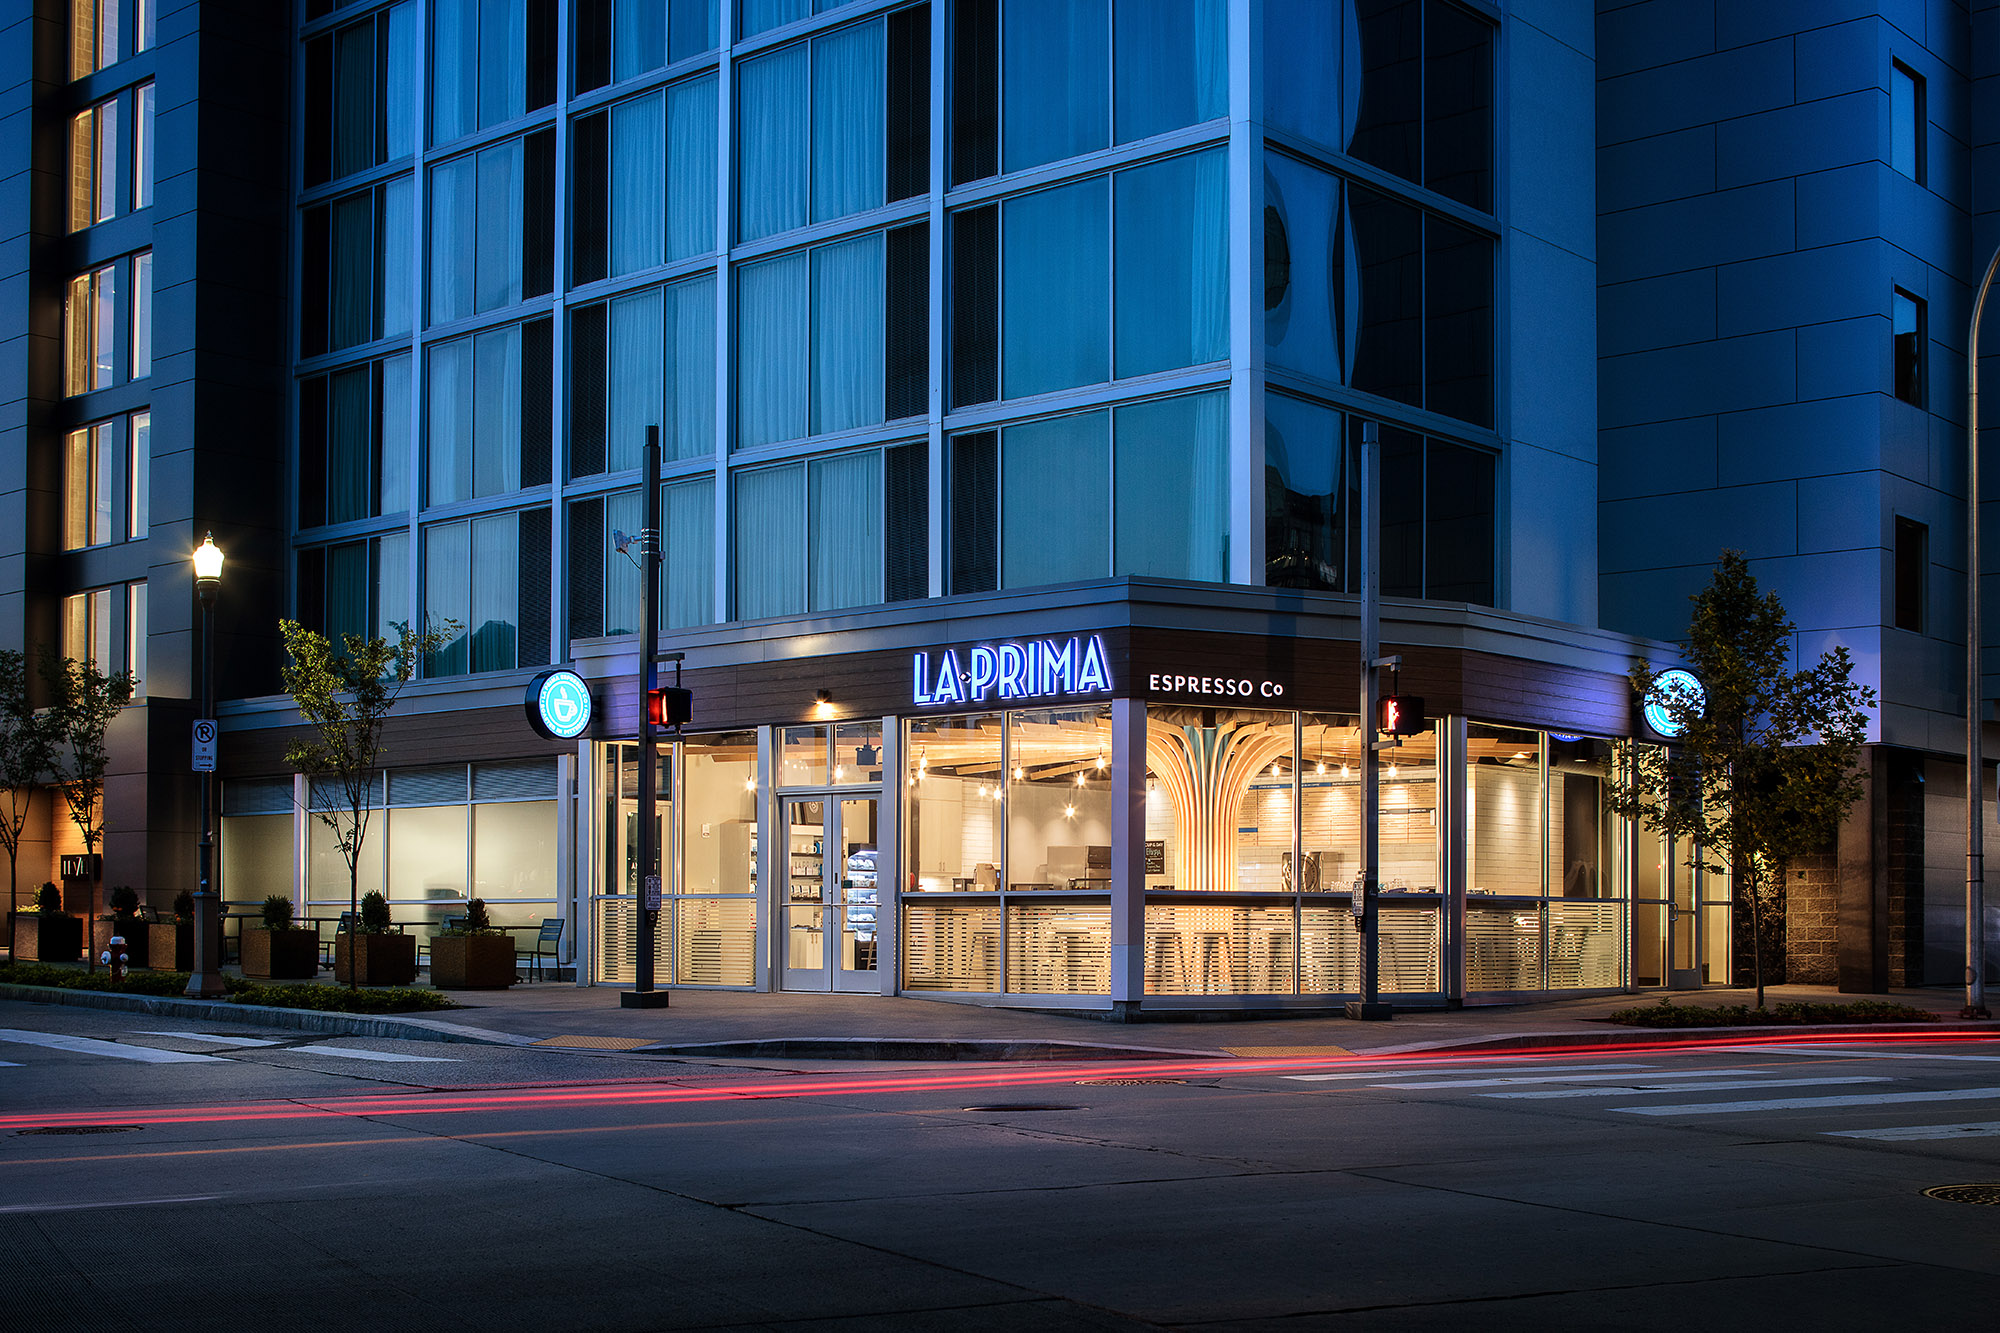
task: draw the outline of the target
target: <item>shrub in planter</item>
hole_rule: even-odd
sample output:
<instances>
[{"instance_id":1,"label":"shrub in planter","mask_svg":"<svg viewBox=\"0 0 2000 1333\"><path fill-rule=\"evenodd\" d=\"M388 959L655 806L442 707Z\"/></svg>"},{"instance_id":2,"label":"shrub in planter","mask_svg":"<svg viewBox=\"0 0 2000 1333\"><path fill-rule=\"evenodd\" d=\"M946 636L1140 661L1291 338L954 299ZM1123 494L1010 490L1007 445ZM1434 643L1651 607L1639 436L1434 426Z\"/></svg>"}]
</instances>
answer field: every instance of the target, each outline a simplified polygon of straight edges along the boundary
<instances>
[{"instance_id":1,"label":"shrub in planter","mask_svg":"<svg viewBox=\"0 0 2000 1333\"><path fill-rule=\"evenodd\" d=\"M292 901L285 895L270 895L265 900L262 911L263 926L242 931L241 958L244 975L263 979L301 979L314 977L318 970L319 943L316 932L293 927Z\"/></svg>"},{"instance_id":2,"label":"shrub in planter","mask_svg":"<svg viewBox=\"0 0 2000 1333\"><path fill-rule=\"evenodd\" d=\"M14 913L12 956L15 961L75 962L82 956L83 921L62 911L60 892L53 883L46 883L37 891L35 908L31 911Z\"/></svg>"},{"instance_id":3,"label":"shrub in planter","mask_svg":"<svg viewBox=\"0 0 2000 1333\"><path fill-rule=\"evenodd\" d=\"M393 932L388 904L380 893L372 891L363 897L358 928L337 935L334 951L334 970L337 983L375 986L412 984L416 975L416 937Z\"/></svg>"},{"instance_id":4,"label":"shrub in planter","mask_svg":"<svg viewBox=\"0 0 2000 1333\"><path fill-rule=\"evenodd\" d=\"M99 916L93 924L92 950L101 957L108 949L113 935L124 938L128 966L145 967L149 965L150 949L148 926L138 916L138 894L131 886L122 885L113 888L110 894L111 914Z\"/></svg>"},{"instance_id":5,"label":"shrub in planter","mask_svg":"<svg viewBox=\"0 0 2000 1333\"><path fill-rule=\"evenodd\" d=\"M431 941L431 984L441 989L488 989L510 987L515 979L515 954L512 936L491 925L489 913L482 899L470 899L462 927L438 932Z\"/></svg>"}]
</instances>

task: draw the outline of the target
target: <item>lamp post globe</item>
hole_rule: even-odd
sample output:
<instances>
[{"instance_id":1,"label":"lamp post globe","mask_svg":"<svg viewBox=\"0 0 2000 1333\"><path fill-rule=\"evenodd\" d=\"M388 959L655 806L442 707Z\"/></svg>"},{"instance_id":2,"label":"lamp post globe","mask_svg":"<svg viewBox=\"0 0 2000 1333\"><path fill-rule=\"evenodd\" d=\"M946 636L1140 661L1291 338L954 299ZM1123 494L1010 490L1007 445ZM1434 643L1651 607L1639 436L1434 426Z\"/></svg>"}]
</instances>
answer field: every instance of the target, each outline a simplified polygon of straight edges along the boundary
<instances>
[{"instance_id":1,"label":"lamp post globe","mask_svg":"<svg viewBox=\"0 0 2000 1333\"><path fill-rule=\"evenodd\" d=\"M221 970L219 919L213 884L214 853L213 836L213 760L199 775L197 888L193 898L194 912L193 969L184 993L190 997L219 998L224 992ZM200 675L200 711L197 725L213 726L214 700L213 662L214 606L219 589L224 556L209 532L192 554L196 591L201 607Z\"/></svg>"}]
</instances>

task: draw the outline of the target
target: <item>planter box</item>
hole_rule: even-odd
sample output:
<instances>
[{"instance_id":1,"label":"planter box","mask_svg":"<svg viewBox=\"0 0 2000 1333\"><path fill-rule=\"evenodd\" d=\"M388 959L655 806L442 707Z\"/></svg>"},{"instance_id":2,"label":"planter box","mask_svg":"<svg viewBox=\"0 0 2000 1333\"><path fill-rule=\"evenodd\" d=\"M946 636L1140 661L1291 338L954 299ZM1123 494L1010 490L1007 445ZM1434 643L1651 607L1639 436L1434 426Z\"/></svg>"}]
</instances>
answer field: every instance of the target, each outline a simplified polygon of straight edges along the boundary
<instances>
[{"instance_id":1,"label":"planter box","mask_svg":"<svg viewBox=\"0 0 2000 1333\"><path fill-rule=\"evenodd\" d=\"M145 922L133 918L122 922L97 920L93 922L92 956L102 956L109 948L109 942L113 935L120 935L126 940L127 966L148 967L150 954L149 934L150 928Z\"/></svg>"},{"instance_id":2,"label":"planter box","mask_svg":"<svg viewBox=\"0 0 2000 1333\"><path fill-rule=\"evenodd\" d=\"M161 970L194 971L194 925L189 922L153 923L146 927L148 953L146 966ZM220 970L223 958L222 951L223 941L219 918L212 931L209 961L212 970Z\"/></svg>"},{"instance_id":3,"label":"planter box","mask_svg":"<svg viewBox=\"0 0 2000 1333\"><path fill-rule=\"evenodd\" d=\"M16 912L13 917L12 958L16 961L75 962L82 957L83 923L81 918L69 915L45 915L33 912Z\"/></svg>"},{"instance_id":4,"label":"planter box","mask_svg":"<svg viewBox=\"0 0 2000 1333\"><path fill-rule=\"evenodd\" d=\"M335 981L342 984L350 982L349 958L352 954L359 984L368 986L407 985L414 982L416 975L416 936L401 934L343 934L336 935L333 948Z\"/></svg>"},{"instance_id":5,"label":"planter box","mask_svg":"<svg viewBox=\"0 0 2000 1333\"><path fill-rule=\"evenodd\" d=\"M515 951L512 936L503 933L498 935L434 936L431 942L431 984L439 988L458 989L489 989L510 987L515 981Z\"/></svg>"},{"instance_id":6,"label":"planter box","mask_svg":"<svg viewBox=\"0 0 2000 1333\"><path fill-rule=\"evenodd\" d=\"M251 978L285 980L309 979L315 977L319 968L319 946L317 933L306 928L277 931L261 928L247 928L241 934L241 959L244 976Z\"/></svg>"}]
</instances>

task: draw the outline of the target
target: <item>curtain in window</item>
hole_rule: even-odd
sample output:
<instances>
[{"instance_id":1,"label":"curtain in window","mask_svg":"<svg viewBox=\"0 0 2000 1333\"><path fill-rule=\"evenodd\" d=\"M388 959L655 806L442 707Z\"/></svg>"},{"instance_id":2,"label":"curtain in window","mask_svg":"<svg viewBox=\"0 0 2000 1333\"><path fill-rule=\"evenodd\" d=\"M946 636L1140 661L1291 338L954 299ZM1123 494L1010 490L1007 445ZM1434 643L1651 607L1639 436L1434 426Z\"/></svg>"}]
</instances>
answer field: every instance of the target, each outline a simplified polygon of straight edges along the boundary
<instances>
[{"instance_id":1,"label":"curtain in window","mask_svg":"<svg viewBox=\"0 0 2000 1333\"><path fill-rule=\"evenodd\" d=\"M64 476L64 550L80 549L91 544L91 527L95 479L91 463L91 430L85 429L71 432L66 436Z\"/></svg>"},{"instance_id":2,"label":"curtain in window","mask_svg":"<svg viewBox=\"0 0 2000 1333\"><path fill-rule=\"evenodd\" d=\"M381 401L379 423L379 514L405 513L412 506L410 442L412 378L412 358L405 354L385 359L381 364Z\"/></svg>"},{"instance_id":3,"label":"curtain in window","mask_svg":"<svg viewBox=\"0 0 2000 1333\"><path fill-rule=\"evenodd\" d=\"M665 59L666 35L666 0L613 0L613 80L620 81L660 67Z\"/></svg>"},{"instance_id":4,"label":"curtain in window","mask_svg":"<svg viewBox=\"0 0 2000 1333\"><path fill-rule=\"evenodd\" d=\"M746 620L802 612L806 606L805 513L805 466L801 464L742 472L735 477L732 554L735 574L735 618Z\"/></svg>"},{"instance_id":5,"label":"curtain in window","mask_svg":"<svg viewBox=\"0 0 2000 1333\"><path fill-rule=\"evenodd\" d=\"M673 461L712 455L715 450L716 367L715 362L715 279L711 276L673 285L665 289L668 348L668 382L667 423L663 433L663 457Z\"/></svg>"},{"instance_id":6,"label":"curtain in window","mask_svg":"<svg viewBox=\"0 0 2000 1333\"><path fill-rule=\"evenodd\" d=\"M113 505L117 490L118 453L114 446L115 429L111 422L90 428L92 515L89 536L90 544L105 544L114 540Z\"/></svg>"},{"instance_id":7,"label":"curtain in window","mask_svg":"<svg viewBox=\"0 0 2000 1333\"><path fill-rule=\"evenodd\" d=\"M369 341L373 335L374 269L373 265L374 221L372 192L366 192L337 200L331 207L332 244L332 275L331 348L335 350Z\"/></svg>"},{"instance_id":8,"label":"curtain in window","mask_svg":"<svg viewBox=\"0 0 2000 1333\"><path fill-rule=\"evenodd\" d=\"M1105 381L1109 378L1109 178L1099 177L1009 200L1003 206L1002 392L1009 399Z\"/></svg>"},{"instance_id":9,"label":"curtain in window","mask_svg":"<svg viewBox=\"0 0 2000 1333\"><path fill-rule=\"evenodd\" d=\"M479 62L477 0L432 0L431 9L433 20L432 103L433 143L442 143L460 136L474 129Z\"/></svg>"},{"instance_id":10,"label":"curtain in window","mask_svg":"<svg viewBox=\"0 0 2000 1333\"><path fill-rule=\"evenodd\" d=\"M374 584L377 605L373 633L393 640L400 636L399 626L411 625L409 539L406 533L394 533L376 539Z\"/></svg>"},{"instance_id":11,"label":"curtain in window","mask_svg":"<svg viewBox=\"0 0 2000 1333\"><path fill-rule=\"evenodd\" d=\"M1265 108L1271 125L1324 142L1338 142L1342 124L1352 124L1352 117L1342 117L1339 98L1343 48L1340 38L1342 12L1352 7L1323 0L1265 0L1263 34Z\"/></svg>"},{"instance_id":12,"label":"curtain in window","mask_svg":"<svg viewBox=\"0 0 2000 1333\"><path fill-rule=\"evenodd\" d=\"M747 38L784 24L797 21L810 15L813 10L809 0L741 0L741 35Z\"/></svg>"},{"instance_id":13,"label":"curtain in window","mask_svg":"<svg viewBox=\"0 0 2000 1333\"><path fill-rule=\"evenodd\" d=\"M663 94L657 93L616 104L610 115L610 274L615 276L659 265L664 259L665 140Z\"/></svg>"},{"instance_id":14,"label":"curtain in window","mask_svg":"<svg viewBox=\"0 0 2000 1333\"><path fill-rule=\"evenodd\" d=\"M521 115L526 108L525 0L479 0L479 80L478 93L479 125L483 127Z\"/></svg>"},{"instance_id":15,"label":"curtain in window","mask_svg":"<svg viewBox=\"0 0 2000 1333\"><path fill-rule=\"evenodd\" d=\"M600 557L603 561L602 634L608 636L638 632L643 580L642 570L631 559L613 548L611 538L613 530L636 535L644 525L640 491L629 491L606 496L604 500Z\"/></svg>"},{"instance_id":16,"label":"curtain in window","mask_svg":"<svg viewBox=\"0 0 2000 1333\"><path fill-rule=\"evenodd\" d=\"M129 535L134 538L144 538L150 533L150 411L134 413L130 420L130 440Z\"/></svg>"},{"instance_id":17,"label":"curtain in window","mask_svg":"<svg viewBox=\"0 0 2000 1333\"><path fill-rule=\"evenodd\" d=\"M373 411L373 374L366 366L328 377L327 470L325 498L325 521L332 524L370 517L371 431ZM358 630L362 621L356 620L348 626Z\"/></svg>"},{"instance_id":18,"label":"curtain in window","mask_svg":"<svg viewBox=\"0 0 2000 1333\"><path fill-rule=\"evenodd\" d=\"M137 254L133 260L133 299L131 315L130 356L130 379L141 379L150 376L152 347L153 255L148 251Z\"/></svg>"},{"instance_id":19,"label":"curtain in window","mask_svg":"<svg viewBox=\"0 0 2000 1333\"><path fill-rule=\"evenodd\" d=\"M715 48L719 41L720 0L668 0L668 58L670 63L691 57Z\"/></svg>"},{"instance_id":20,"label":"curtain in window","mask_svg":"<svg viewBox=\"0 0 2000 1333\"><path fill-rule=\"evenodd\" d=\"M883 234L877 233L811 250L812 280L812 394L810 432L818 435L882 422L884 360L883 311L885 243Z\"/></svg>"},{"instance_id":21,"label":"curtain in window","mask_svg":"<svg viewBox=\"0 0 2000 1333\"><path fill-rule=\"evenodd\" d=\"M135 92L134 129L134 146L135 162L132 205L134 209L149 207L153 201L155 84L149 82L140 86Z\"/></svg>"},{"instance_id":22,"label":"curtain in window","mask_svg":"<svg viewBox=\"0 0 2000 1333\"><path fill-rule=\"evenodd\" d=\"M522 142L515 140L478 153L478 214L472 233L475 238L476 311L487 311L518 303L522 296L523 225L522 190Z\"/></svg>"},{"instance_id":23,"label":"curtain in window","mask_svg":"<svg viewBox=\"0 0 2000 1333\"><path fill-rule=\"evenodd\" d=\"M801 43L744 63L739 68L739 226L742 240L753 240L805 224L806 214L809 53L807 44Z\"/></svg>"},{"instance_id":24,"label":"curtain in window","mask_svg":"<svg viewBox=\"0 0 2000 1333\"><path fill-rule=\"evenodd\" d=\"M326 554L324 631L334 645L341 646L343 634L365 634L368 623L368 542L356 542L329 548Z\"/></svg>"},{"instance_id":25,"label":"curtain in window","mask_svg":"<svg viewBox=\"0 0 2000 1333\"><path fill-rule=\"evenodd\" d=\"M1118 142L1125 143L1222 116L1226 113L1226 0L1117 0L1115 14L1115 128Z\"/></svg>"},{"instance_id":26,"label":"curtain in window","mask_svg":"<svg viewBox=\"0 0 2000 1333\"><path fill-rule=\"evenodd\" d=\"M818 612L882 601L882 480L881 453L872 451L810 462L808 528L810 609Z\"/></svg>"},{"instance_id":27,"label":"curtain in window","mask_svg":"<svg viewBox=\"0 0 2000 1333\"><path fill-rule=\"evenodd\" d=\"M128 584L127 631L127 669L133 674L134 698L144 698L148 662L148 643L149 625L147 584L142 581Z\"/></svg>"},{"instance_id":28,"label":"curtain in window","mask_svg":"<svg viewBox=\"0 0 2000 1333\"><path fill-rule=\"evenodd\" d=\"M663 603L660 620L669 629L711 623L715 618L713 611L714 562L714 478L701 477L667 484L663 491L664 563L662 583Z\"/></svg>"},{"instance_id":29,"label":"curtain in window","mask_svg":"<svg viewBox=\"0 0 2000 1333\"><path fill-rule=\"evenodd\" d=\"M1008 0L1002 35L1002 101L1004 170L1009 171L1060 160L1105 147L1109 141L1109 43L1108 0Z\"/></svg>"},{"instance_id":30,"label":"curtain in window","mask_svg":"<svg viewBox=\"0 0 2000 1333\"><path fill-rule=\"evenodd\" d=\"M606 449L608 472L636 468L640 464L646 426L661 425L662 379L662 291L656 288L609 303L611 357Z\"/></svg>"},{"instance_id":31,"label":"curtain in window","mask_svg":"<svg viewBox=\"0 0 2000 1333\"><path fill-rule=\"evenodd\" d=\"M883 204L886 142L886 24L880 20L839 31L812 43L812 221L827 221Z\"/></svg>"},{"instance_id":32,"label":"curtain in window","mask_svg":"<svg viewBox=\"0 0 2000 1333\"><path fill-rule=\"evenodd\" d=\"M469 498L472 482L472 451L473 355L471 339L461 339L434 345L429 352L429 383L427 503L434 506Z\"/></svg>"},{"instance_id":33,"label":"curtain in window","mask_svg":"<svg viewBox=\"0 0 2000 1333\"><path fill-rule=\"evenodd\" d=\"M1115 419L1115 573L1217 581L1226 579L1227 485L1227 393L1218 392L1149 402L1118 408Z\"/></svg>"},{"instance_id":34,"label":"curtain in window","mask_svg":"<svg viewBox=\"0 0 2000 1333\"><path fill-rule=\"evenodd\" d=\"M666 251L669 260L692 257L715 250L718 81L713 76L675 85L668 89Z\"/></svg>"},{"instance_id":35,"label":"curtain in window","mask_svg":"<svg viewBox=\"0 0 2000 1333\"><path fill-rule=\"evenodd\" d=\"M108 388L114 381L115 332L119 315L117 270L115 265L107 265L92 274L95 295L91 336L93 345L92 388Z\"/></svg>"},{"instance_id":36,"label":"curtain in window","mask_svg":"<svg viewBox=\"0 0 2000 1333\"><path fill-rule=\"evenodd\" d=\"M381 97L388 161L403 157L415 152L417 119L416 93L419 86L418 64L419 28L416 4L400 3L388 10ZM441 70L435 77L443 77Z\"/></svg>"},{"instance_id":37,"label":"curtain in window","mask_svg":"<svg viewBox=\"0 0 2000 1333\"><path fill-rule=\"evenodd\" d=\"M386 183L381 190L381 215L379 233L380 273L380 337L406 336L411 330L414 281L413 261L414 209L414 179L408 175Z\"/></svg>"},{"instance_id":38,"label":"curtain in window","mask_svg":"<svg viewBox=\"0 0 2000 1333\"><path fill-rule=\"evenodd\" d=\"M463 675L467 670L471 611L467 573L472 554L470 525L462 522L431 526L425 533L424 613L428 629L442 631L447 621L455 621L458 628L449 642L439 650L428 655L422 673L427 676Z\"/></svg>"},{"instance_id":39,"label":"curtain in window","mask_svg":"<svg viewBox=\"0 0 2000 1333\"><path fill-rule=\"evenodd\" d=\"M737 342L738 447L748 447L798 438L806 435L809 261L806 253L797 253L740 269Z\"/></svg>"},{"instance_id":40,"label":"curtain in window","mask_svg":"<svg viewBox=\"0 0 2000 1333\"><path fill-rule=\"evenodd\" d=\"M469 156L434 167L431 174L430 283L430 317L433 324L453 320L473 313L475 254L469 242L477 224L477 163Z\"/></svg>"},{"instance_id":41,"label":"curtain in window","mask_svg":"<svg viewBox=\"0 0 2000 1333\"><path fill-rule=\"evenodd\" d=\"M334 39L334 60L332 176L338 177L375 165L375 24L365 21L337 32Z\"/></svg>"},{"instance_id":42,"label":"curtain in window","mask_svg":"<svg viewBox=\"0 0 2000 1333\"><path fill-rule=\"evenodd\" d=\"M1226 154L1218 151L1170 159L1116 175L1116 374L1121 377L1152 373L1227 357L1227 227L1225 185Z\"/></svg>"},{"instance_id":43,"label":"curtain in window","mask_svg":"<svg viewBox=\"0 0 2000 1333\"><path fill-rule=\"evenodd\" d=\"M471 670L475 672L510 669L516 665L520 586L519 519L512 513L475 519L472 523L471 603Z\"/></svg>"},{"instance_id":44,"label":"curtain in window","mask_svg":"<svg viewBox=\"0 0 2000 1333\"><path fill-rule=\"evenodd\" d=\"M473 494L481 497L520 489L522 465L521 446L522 360L521 327L516 325L475 335L473 402Z\"/></svg>"},{"instance_id":45,"label":"curtain in window","mask_svg":"<svg viewBox=\"0 0 2000 1333\"><path fill-rule=\"evenodd\" d=\"M1108 415L1102 410L1011 427L1002 433L1002 586L1012 588L1106 577L1109 570L1109 500Z\"/></svg>"}]
</instances>

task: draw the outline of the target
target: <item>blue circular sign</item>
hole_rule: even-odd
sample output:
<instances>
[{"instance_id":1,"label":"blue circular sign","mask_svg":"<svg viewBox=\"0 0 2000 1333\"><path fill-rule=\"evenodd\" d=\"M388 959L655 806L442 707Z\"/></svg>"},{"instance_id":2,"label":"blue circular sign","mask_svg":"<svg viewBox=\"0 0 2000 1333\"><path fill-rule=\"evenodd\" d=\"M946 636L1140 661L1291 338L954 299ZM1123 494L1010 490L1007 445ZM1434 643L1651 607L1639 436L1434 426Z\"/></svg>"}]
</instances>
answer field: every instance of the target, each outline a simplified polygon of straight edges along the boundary
<instances>
[{"instance_id":1,"label":"blue circular sign","mask_svg":"<svg viewBox=\"0 0 2000 1333\"><path fill-rule=\"evenodd\" d=\"M566 740L573 739L587 731L593 716L593 701L588 685L580 675L570 669L557 669L540 674L530 683L525 704L530 725L545 738Z\"/></svg>"},{"instance_id":2,"label":"blue circular sign","mask_svg":"<svg viewBox=\"0 0 2000 1333\"><path fill-rule=\"evenodd\" d=\"M1705 705L1705 690L1696 676L1684 669L1674 668L1658 673L1641 707L1645 723L1656 734L1667 739L1678 737L1685 729L1676 716L1676 704L1680 711L1699 713Z\"/></svg>"}]
</instances>

